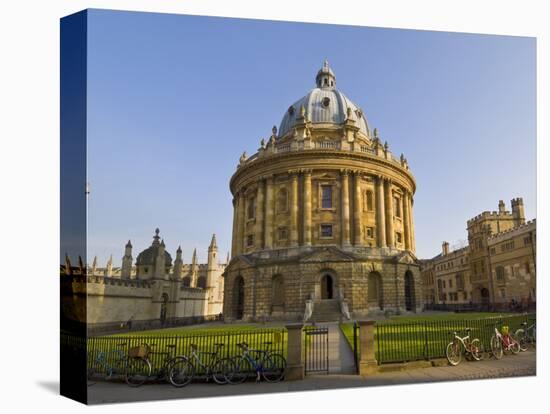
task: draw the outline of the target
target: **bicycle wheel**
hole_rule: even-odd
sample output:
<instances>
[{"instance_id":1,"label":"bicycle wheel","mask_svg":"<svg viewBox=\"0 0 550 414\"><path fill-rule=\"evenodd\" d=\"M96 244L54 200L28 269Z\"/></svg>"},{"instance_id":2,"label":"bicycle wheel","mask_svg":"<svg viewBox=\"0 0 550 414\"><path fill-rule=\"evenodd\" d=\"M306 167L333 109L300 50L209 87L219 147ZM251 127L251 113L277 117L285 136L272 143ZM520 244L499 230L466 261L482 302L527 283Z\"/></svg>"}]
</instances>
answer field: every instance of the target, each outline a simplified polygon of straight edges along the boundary
<instances>
[{"instance_id":1,"label":"bicycle wheel","mask_svg":"<svg viewBox=\"0 0 550 414\"><path fill-rule=\"evenodd\" d=\"M510 349L512 353L512 354L516 355L520 352L521 348L519 341L518 341L513 337L511 335L510 340L511 342Z\"/></svg>"},{"instance_id":2,"label":"bicycle wheel","mask_svg":"<svg viewBox=\"0 0 550 414\"><path fill-rule=\"evenodd\" d=\"M262 363L263 367L262 375L267 382L277 382L281 381L284 376L286 365L286 360L282 355L278 354L272 354L266 356Z\"/></svg>"},{"instance_id":3,"label":"bicycle wheel","mask_svg":"<svg viewBox=\"0 0 550 414\"><path fill-rule=\"evenodd\" d=\"M141 385L148 379L151 374L152 368L150 363L147 359L139 358L128 358L126 362L125 379L126 383L130 386L137 387Z\"/></svg>"},{"instance_id":4,"label":"bicycle wheel","mask_svg":"<svg viewBox=\"0 0 550 414\"><path fill-rule=\"evenodd\" d=\"M242 357L238 358L235 362L235 369L233 374L230 380L228 377L229 383L234 384L238 384L243 383L246 379L254 374L255 370L248 358Z\"/></svg>"},{"instance_id":5,"label":"bicycle wheel","mask_svg":"<svg viewBox=\"0 0 550 414\"><path fill-rule=\"evenodd\" d=\"M471 341L470 348L470 353L474 360L478 361L482 359L483 350L482 345L479 339L476 338Z\"/></svg>"},{"instance_id":6,"label":"bicycle wheel","mask_svg":"<svg viewBox=\"0 0 550 414\"><path fill-rule=\"evenodd\" d=\"M524 330L525 329L519 329L514 333L514 337L519 343L521 352L522 351L527 351L527 350L529 346L526 334Z\"/></svg>"},{"instance_id":7,"label":"bicycle wheel","mask_svg":"<svg viewBox=\"0 0 550 414\"><path fill-rule=\"evenodd\" d=\"M231 380L234 374L235 370L235 363L233 359L229 358L225 358L216 360L212 365L211 371L212 377L216 383L221 385L226 384Z\"/></svg>"},{"instance_id":8,"label":"bicycle wheel","mask_svg":"<svg viewBox=\"0 0 550 414\"><path fill-rule=\"evenodd\" d=\"M176 387L182 387L188 384L192 381L195 371L194 367L187 358L181 357L177 357L171 365L168 375L168 379L171 384Z\"/></svg>"},{"instance_id":9,"label":"bicycle wheel","mask_svg":"<svg viewBox=\"0 0 550 414\"><path fill-rule=\"evenodd\" d=\"M497 336L493 335L490 340L491 348L492 355L497 359L501 359L503 355L503 349L502 344L500 340Z\"/></svg>"},{"instance_id":10,"label":"bicycle wheel","mask_svg":"<svg viewBox=\"0 0 550 414\"><path fill-rule=\"evenodd\" d=\"M446 355L448 360L450 364L454 366L458 365L461 361L462 355L461 351L460 344L459 344L455 342L452 342L447 345L446 351Z\"/></svg>"}]
</instances>

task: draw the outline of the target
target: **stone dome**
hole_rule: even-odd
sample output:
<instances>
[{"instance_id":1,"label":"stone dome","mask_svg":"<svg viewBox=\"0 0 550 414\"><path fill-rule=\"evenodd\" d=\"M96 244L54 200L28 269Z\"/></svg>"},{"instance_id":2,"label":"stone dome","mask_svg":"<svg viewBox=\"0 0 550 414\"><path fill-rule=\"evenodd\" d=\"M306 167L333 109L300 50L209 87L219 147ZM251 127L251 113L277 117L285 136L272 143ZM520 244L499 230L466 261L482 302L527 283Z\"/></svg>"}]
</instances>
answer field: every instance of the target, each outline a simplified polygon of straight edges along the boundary
<instances>
[{"instance_id":1,"label":"stone dome","mask_svg":"<svg viewBox=\"0 0 550 414\"><path fill-rule=\"evenodd\" d=\"M329 66L326 60L324 65L318 72L316 78L316 83L317 87L309 91L305 96L298 100L290 106L283 117L279 127L278 136L282 137L292 130L297 120L301 115L303 106L307 120L314 124L335 124L339 125L343 123L348 119L348 115L363 134L370 137L370 130L367 119L361 109L341 92L336 87L336 79L333 71Z\"/></svg>"},{"instance_id":2,"label":"stone dome","mask_svg":"<svg viewBox=\"0 0 550 414\"><path fill-rule=\"evenodd\" d=\"M156 262L156 258L161 244L165 243L159 241L159 229L156 229L153 243L150 247L144 250L137 256L136 261L136 265L149 265L154 266ZM172 266L172 258L170 254L166 251L164 252L165 258L165 266Z\"/></svg>"}]
</instances>

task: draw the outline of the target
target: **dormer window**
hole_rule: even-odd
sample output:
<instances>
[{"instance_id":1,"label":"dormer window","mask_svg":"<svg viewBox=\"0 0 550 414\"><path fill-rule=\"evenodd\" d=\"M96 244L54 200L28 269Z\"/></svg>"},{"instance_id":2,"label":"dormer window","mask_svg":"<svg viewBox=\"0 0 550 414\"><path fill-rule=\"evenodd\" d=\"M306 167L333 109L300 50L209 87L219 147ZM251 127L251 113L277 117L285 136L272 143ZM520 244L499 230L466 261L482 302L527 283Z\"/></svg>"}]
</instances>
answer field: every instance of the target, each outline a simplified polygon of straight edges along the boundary
<instances>
[{"instance_id":1,"label":"dormer window","mask_svg":"<svg viewBox=\"0 0 550 414\"><path fill-rule=\"evenodd\" d=\"M325 108L329 108L328 107L330 103L330 98L326 97L322 99L322 104Z\"/></svg>"}]
</instances>

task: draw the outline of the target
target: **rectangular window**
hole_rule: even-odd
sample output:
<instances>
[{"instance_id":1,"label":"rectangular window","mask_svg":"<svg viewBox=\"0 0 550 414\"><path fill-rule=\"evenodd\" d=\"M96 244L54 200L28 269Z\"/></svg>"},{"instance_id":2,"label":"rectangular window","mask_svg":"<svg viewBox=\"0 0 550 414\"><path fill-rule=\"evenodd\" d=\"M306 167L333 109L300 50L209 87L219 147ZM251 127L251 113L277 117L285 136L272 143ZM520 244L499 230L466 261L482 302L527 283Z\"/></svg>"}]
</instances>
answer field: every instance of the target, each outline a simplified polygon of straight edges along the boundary
<instances>
[{"instance_id":1,"label":"rectangular window","mask_svg":"<svg viewBox=\"0 0 550 414\"><path fill-rule=\"evenodd\" d=\"M367 238L371 239L374 238L374 228L372 227L367 227L365 228L365 232L366 238Z\"/></svg>"},{"instance_id":2,"label":"rectangular window","mask_svg":"<svg viewBox=\"0 0 550 414\"><path fill-rule=\"evenodd\" d=\"M531 244L531 237L529 236L525 237L524 238L524 245L527 245Z\"/></svg>"},{"instance_id":3,"label":"rectangular window","mask_svg":"<svg viewBox=\"0 0 550 414\"><path fill-rule=\"evenodd\" d=\"M333 229L332 224L321 224L320 229L321 237L324 238L332 238L333 236Z\"/></svg>"},{"instance_id":4,"label":"rectangular window","mask_svg":"<svg viewBox=\"0 0 550 414\"><path fill-rule=\"evenodd\" d=\"M247 236L247 246L249 247L254 245L254 236L255 235L251 234Z\"/></svg>"},{"instance_id":5,"label":"rectangular window","mask_svg":"<svg viewBox=\"0 0 550 414\"><path fill-rule=\"evenodd\" d=\"M401 209L400 198L398 197L394 197L393 204L394 212L394 216L397 217L401 217Z\"/></svg>"},{"instance_id":6,"label":"rectangular window","mask_svg":"<svg viewBox=\"0 0 550 414\"><path fill-rule=\"evenodd\" d=\"M453 285L452 280L449 280L449 288L452 288Z\"/></svg>"},{"instance_id":7,"label":"rectangular window","mask_svg":"<svg viewBox=\"0 0 550 414\"><path fill-rule=\"evenodd\" d=\"M287 240L288 236L287 229L286 227L279 227L278 232L278 240Z\"/></svg>"},{"instance_id":8,"label":"rectangular window","mask_svg":"<svg viewBox=\"0 0 550 414\"><path fill-rule=\"evenodd\" d=\"M527 262L526 261L524 265L525 269L525 272L526 274L530 274L530 264Z\"/></svg>"},{"instance_id":9,"label":"rectangular window","mask_svg":"<svg viewBox=\"0 0 550 414\"><path fill-rule=\"evenodd\" d=\"M400 232L396 232L396 242L398 243L402 243L402 236Z\"/></svg>"},{"instance_id":10,"label":"rectangular window","mask_svg":"<svg viewBox=\"0 0 550 414\"><path fill-rule=\"evenodd\" d=\"M321 188L321 208L326 209L328 209L332 208L333 204L332 199L332 186L330 185L322 185Z\"/></svg>"},{"instance_id":11,"label":"rectangular window","mask_svg":"<svg viewBox=\"0 0 550 414\"><path fill-rule=\"evenodd\" d=\"M496 253L496 249L495 248L491 248L490 251L491 255L495 255Z\"/></svg>"}]
</instances>

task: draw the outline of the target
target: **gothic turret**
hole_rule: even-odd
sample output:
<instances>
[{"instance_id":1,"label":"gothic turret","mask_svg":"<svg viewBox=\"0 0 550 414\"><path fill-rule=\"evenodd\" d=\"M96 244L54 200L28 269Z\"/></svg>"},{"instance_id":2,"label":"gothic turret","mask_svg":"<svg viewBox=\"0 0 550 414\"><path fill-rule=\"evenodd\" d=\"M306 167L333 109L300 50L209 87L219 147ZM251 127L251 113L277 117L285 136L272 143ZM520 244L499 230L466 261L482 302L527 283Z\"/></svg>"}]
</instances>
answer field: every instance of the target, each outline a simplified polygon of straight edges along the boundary
<instances>
[{"instance_id":1,"label":"gothic turret","mask_svg":"<svg viewBox=\"0 0 550 414\"><path fill-rule=\"evenodd\" d=\"M112 254L111 254L106 266L106 268L104 272L104 276L107 277L112 277L112 266L113 268L112 262L113 264L112 258Z\"/></svg>"},{"instance_id":2,"label":"gothic turret","mask_svg":"<svg viewBox=\"0 0 550 414\"><path fill-rule=\"evenodd\" d=\"M125 254L123 258L122 259L121 278L125 279L129 279L131 276L131 272L133 259L132 254L132 245L130 240L128 240L128 242L125 247Z\"/></svg>"},{"instance_id":3,"label":"gothic turret","mask_svg":"<svg viewBox=\"0 0 550 414\"><path fill-rule=\"evenodd\" d=\"M197 252L195 247L192 255L191 272L191 282L190 286L193 287L197 287L198 277Z\"/></svg>"},{"instance_id":4,"label":"gothic turret","mask_svg":"<svg viewBox=\"0 0 550 414\"><path fill-rule=\"evenodd\" d=\"M213 235L208 250L207 274L206 288L212 288L215 284L215 272L218 268L217 257L218 247L217 249L216 237L214 233Z\"/></svg>"},{"instance_id":5,"label":"gothic turret","mask_svg":"<svg viewBox=\"0 0 550 414\"><path fill-rule=\"evenodd\" d=\"M181 246L179 246L176 252L176 258L174 262L174 269L173 278L176 280L180 280L182 277L183 260L182 259L182 251Z\"/></svg>"}]
</instances>

